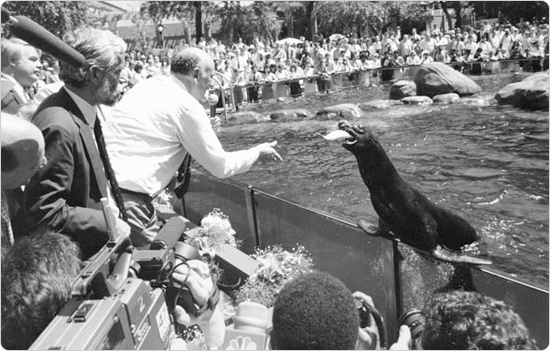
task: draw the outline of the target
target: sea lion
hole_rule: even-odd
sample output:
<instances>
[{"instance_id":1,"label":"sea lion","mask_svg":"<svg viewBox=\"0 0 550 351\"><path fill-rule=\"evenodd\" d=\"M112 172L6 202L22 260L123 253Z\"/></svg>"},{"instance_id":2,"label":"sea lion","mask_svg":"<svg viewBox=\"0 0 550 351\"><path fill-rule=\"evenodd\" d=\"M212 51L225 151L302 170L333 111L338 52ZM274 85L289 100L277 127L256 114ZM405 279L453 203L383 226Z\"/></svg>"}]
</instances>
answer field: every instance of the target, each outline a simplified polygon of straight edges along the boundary
<instances>
[{"instance_id":1,"label":"sea lion","mask_svg":"<svg viewBox=\"0 0 550 351\"><path fill-rule=\"evenodd\" d=\"M380 218L378 228L363 220L358 221L358 226L370 235L377 235L388 236L390 232L401 241L413 247L430 253L436 258L448 262L474 264L491 264L491 261L462 255L459 251L463 245L472 243L480 238L475 229L464 219L444 208L437 206L425 196L402 179L384 150L373 134L362 126L353 126L346 121L340 121L338 125L340 130L328 134L324 139L331 140L347 140L341 145L354 154L357 160L361 176L369 190L373 206Z\"/></svg>"}]
</instances>

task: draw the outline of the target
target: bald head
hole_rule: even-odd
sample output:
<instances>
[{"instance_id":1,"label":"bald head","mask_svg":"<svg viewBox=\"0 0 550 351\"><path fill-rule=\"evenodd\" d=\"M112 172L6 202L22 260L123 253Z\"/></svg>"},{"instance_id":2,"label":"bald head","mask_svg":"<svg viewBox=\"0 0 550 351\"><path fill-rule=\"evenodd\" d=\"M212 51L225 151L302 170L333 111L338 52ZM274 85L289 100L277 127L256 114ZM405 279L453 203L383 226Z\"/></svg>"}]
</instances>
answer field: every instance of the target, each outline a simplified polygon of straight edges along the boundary
<instances>
[{"instance_id":1,"label":"bald head","mask_svg":"<svg viewBox=\"0 0 550 351\"><path fill-rule=\"evenodd\" d=\"M187 75L192 75L194 69L210 64L214 66L213 60L210 55L201 49L194 47L189 47L184 49L179 52L172 58L171 67L171 72L173 73Z\"/></svg>"},{"instance_id":2,"label":"bald head","mask_svg":"<svg viewBox=\"0 0 550 351\"><path fill-rule=\"evenodd\" d=\"M33 124L21 118L8 114L1 113L1 177L2 189L13 189L26 184L38 169L46 164L44 141L41 131Z\"/></svg>"},{"instance_id":3,"label":"bald head","mask_svg":"<svg viewBox=\"0 0 550 351\"><path fill-rule=\"evenodd\" d=\"M189 47L180 51L172 58L171 67L171 73L177 78L181 80L186 87L188 91L193 97L199 101L203 99L206 92L212 85L212 77L215 73L215 68L213 60L207 52L195 47Z\"/></svg>"}]
</instances>

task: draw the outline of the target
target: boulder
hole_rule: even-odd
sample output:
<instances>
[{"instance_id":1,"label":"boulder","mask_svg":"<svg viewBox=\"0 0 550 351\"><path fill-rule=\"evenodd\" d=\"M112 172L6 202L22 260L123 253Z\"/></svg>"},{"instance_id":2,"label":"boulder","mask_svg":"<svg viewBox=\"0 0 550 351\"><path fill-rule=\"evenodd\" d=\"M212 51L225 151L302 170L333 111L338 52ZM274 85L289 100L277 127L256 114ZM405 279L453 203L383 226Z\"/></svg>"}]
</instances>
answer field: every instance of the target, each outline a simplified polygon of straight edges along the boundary
<instances>
[{"instance_id":1,"label":"boulder","mask_svg":"<svg viewBox=\"0 0 550 351\"><path fill-rule=\"evenodd\" d=\"M455 93L449 93L447 94L443 94L435 95L432 99L434 103L446 104L450 104L458 102L460 99L459 95Z\"/></svg>"},{"instance_id":2,"label":"boulder","mask_svg":"<svg viewBox=\"0 0 550 351\"><path fill-rule=\"evenodd\" d=\"M414 81L416 85L416 94L431 97L436 95L450 93L455 93L461 96L472 95L481 92L481 88L472 80L463 74L448 66L440 62L432 62L423 65L419 68L415 76Z\"/></svg>"},{"instance_id":3,"label":"boulder","mask_svg":"<svg viewBox=\"0 0 550 351\"><path fill-rule=\"evenodd\" d=\"M519 82L509 84L498 91L494 98L502 105L510 104L516 107L534 110L549 110L549 93L550 85L548 71L532 75Z\"/></svg>"},{"instance_id":4,"label":"boulder","mask_svg":"<svg viewBox=\"0 0 550 351\"><path fill-rule=\"evenodd\" d=\"M303 119L311 117L311 113L306 109L288 109L290 110L285 110L273 111L269 116L270 120L275 121L289 121Z\"/></svg>"},{"instance_id":5,"label":"boulder","mask_svg":"<svg viewBox=\"0 0 550 351\"><path fill-rule=\"evenodd\" d=\"M393 84L391 88L389 98L395 100L399 100L405 97L412 96L416 96L416 85L414 82L405 80L399 80Z\"/></svg>"},{"instance_id":6,"label":"boulder","mask_svg":"<svg viewBox=\"0 0 550 351\"><path fill-rule=\"evenodd\" d=\"M365 111L374 110L386 109L392 106L397 105L402 105L402 102L398 100L391 100L375 99L377 100L373 100L366 102L358 104L358 106L361 110Z\"/></svg>"},{"instance_id":7,"label":"boulder","mask_svg":"<svg viewBox=\"0 0 550 351\"><path fill-rule=\"evenodd\" d=\"M326 107L319 110L316 114L316 119L327 120L336 120L340 119L353 120L362 116L363 114L362 110L356 105L349 103Z\"/></svg>"},{"instance_id":8,"label":"boulder","mask_svg":"<svg viewBox=\"0 0 550 351\"><path fill-rule=\"evenodd\" d=\"M424 96L413 96L411 97L406 97L400 100L402 102L405 104L420 105L428 105L433 103L433 101L430 97Z\"/></svg>"},{"instance_id":9,"label":"boulder","mask_svg":"<svg viewBox=\"0 0 550 351\"><path fill-rule=\"evenodd\" d=\"M227 116L227 124L247 124L263 122L269 121L269 117L267 117L257 112L251 111L245 111L241 112L236 112Z\"/></svg>"}]
</instances>

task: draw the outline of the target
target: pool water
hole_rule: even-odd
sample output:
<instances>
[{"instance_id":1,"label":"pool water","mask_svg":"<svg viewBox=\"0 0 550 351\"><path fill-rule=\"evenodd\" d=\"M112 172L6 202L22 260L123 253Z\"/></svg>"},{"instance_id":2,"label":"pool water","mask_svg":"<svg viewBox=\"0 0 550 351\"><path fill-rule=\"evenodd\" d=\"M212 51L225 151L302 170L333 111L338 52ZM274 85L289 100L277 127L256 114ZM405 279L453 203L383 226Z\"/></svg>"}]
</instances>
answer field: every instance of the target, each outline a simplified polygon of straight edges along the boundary
<instances>
[{"instance_id":1,"label":"pool water","mask_svg":"<svg viewBox=\"0 0 550 351\"><path fill-rule=\"evenodd\" d=\"M430 200L458 214L470 222L481 235L481 241L464 249L481 257L492 259L495 268L516 278L548 289L549 260L549 146L547 136L549 131L548 112L525 111L509 106L498 106L492 99L497 91L509 83L521 80L526 73L472 77L484 90L479 96L485 103L473 105L456 104L450 105L407 106L399 105L369 112L355 121L371 129L378 138L398 171L405 180L425 194ZM320 135L336 129L337 121L317 120L313 118L288 122L272 122L223 126L219 134L221 142L227 150L237 150L267 141L276 140L284 162L260 161L248 172L232 178L237 181L251 185L280 197L354 222L361 218L377 223L377 216L371 204L369 193L360 176L354 156L338 143L325 141ZM322 107L345 103L358 103L388 98L391 83L372 87L350 88L329 94L320 94L268 104L250 104L244 108L266 114L276 110L298 108L306 108L314 115ZM542 140L524 137L524 135L542 136Z\"/></svg>"}]
</instances>

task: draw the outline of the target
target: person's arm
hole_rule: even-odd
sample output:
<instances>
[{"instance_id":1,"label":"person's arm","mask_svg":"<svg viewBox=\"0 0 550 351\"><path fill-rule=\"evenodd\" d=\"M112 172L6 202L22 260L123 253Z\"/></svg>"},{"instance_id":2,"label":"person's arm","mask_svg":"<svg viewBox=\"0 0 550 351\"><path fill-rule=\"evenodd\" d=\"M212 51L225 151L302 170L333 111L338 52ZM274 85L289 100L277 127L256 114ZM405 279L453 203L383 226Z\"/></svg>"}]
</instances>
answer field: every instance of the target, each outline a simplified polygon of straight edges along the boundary
<instances>
[{"instance_id":1,"label":"person's arm","mask_svg":"<svg viewBox=\"0 0 550 351\"><path fill-rule=\"evenodd\" d=\"M180 284L187 286L199 307L205 306L215 288L214 283L210 275L208 264L200 260L190 260L181 266L179 259L176 259L175 266L176 268L172 274L173 279ZM174 315L177 323L188 326L197 324L204 333L205 342L208 349L220 349L223 343L225 334L225 325L223 313L219 302L211 308L206 309L200 316L196 317L188 314L182 306L176 305L174 311Z\"/></svg>"},{"instance_id":2,"label":"person's arm","mask_svg":"<svg viewBox=\"0 0 550 351\"><path fill-rule=\"evenodd\" d=\"M190 103L181 104L180 109L180 116L174 116L174 125L176 126L178 135L182 144L195 160L216 177L223 178L248 171L253 164L257 161L260 155L265 154L270 155L274 158L282 159L274 148L277 142L264 143L245 150L229 152L225 151L214 131L203 108L194 98Z\"/></svg>"},{"instance_id":3,"label":"person's arm","mask_svg":"<svg viewBox=\"0 0 550 351\"><path fill-rule=\"evenodd\" d=\"M370 315L367 325L363 328L359 327L359 328L355 350L380 350L380 333L372 315ZM375 310L374 306L374 302L370 296L358 291L357 291L352 294L355 300L359 301L364 305L368 307L369 310Z\"/></svg>"}]
</instances>

